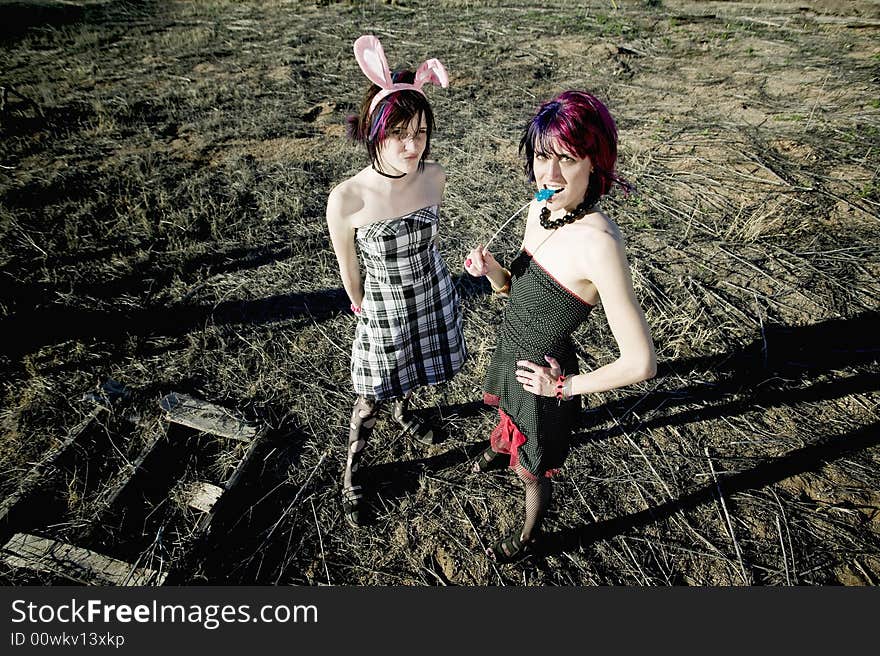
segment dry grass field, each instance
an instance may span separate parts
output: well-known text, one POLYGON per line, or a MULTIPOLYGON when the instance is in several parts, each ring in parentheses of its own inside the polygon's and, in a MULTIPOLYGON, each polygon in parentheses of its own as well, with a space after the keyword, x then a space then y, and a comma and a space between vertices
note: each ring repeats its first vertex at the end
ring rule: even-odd
MULTIPOLYGON (((0 547, 16 532, 44 536, 163 573, 165 584, 406 585, 876 585, 880 580, 880 2, 876 0, 735 2, 682 0, 305 2, 282 0, 0 2, 0 380, 0 499, 8 499, 0 527, 0 547), (506 471, 477 477, 466 470, 495 423, 479 388, 504 305, 461 269, 466 252, 530 198, 516 150, 522 124, 539 102, 566 88, 588 89, 607 102, 620 127, 620 171, 636 188, 602 203, 625 233, 634 279, 658 348, 659 376, 643 384, 587 398, 569 459, 555 488, 546 553, 517 565, 492 566, 482 549, 520 521, 521 485, 506 471), (347 364, 354 327, 323 218, 328 189, 365 164, 365 155, 344 138, 345 117, 354 111, 365 85, 350 46, 363 32, 379 36, 393 68, 438 56, 450 71, 450 89, 428 89, 438 119, 432 154, 448 171, 440 245, 463 298, 469 362, 453 383, 418 394, 418 403, 442 433, 431 447, 406 440, 385 415, 369 448, 373 525, 353 531, 340 516, 339 487, 352 394, 347 364), (263 429, 262 438, 244 462, 246 443, 169 424, 159 401, 173 391, 215 404, 263 429), (225 481, 233 469, 242 474, 203 533, 185 493, 195 481, 225 481), (112 401, 101 391, 110 380, 118 385, 112 401)), ((600 309, 577 336, 585 368, 617 357, 600 309)), ((17 567, 0 557, 0 582, 6 585, 63 585, 60 574, 17 567)), ((504 262, 517 251, 523 224, 515 219, 492 248, 504 262)))

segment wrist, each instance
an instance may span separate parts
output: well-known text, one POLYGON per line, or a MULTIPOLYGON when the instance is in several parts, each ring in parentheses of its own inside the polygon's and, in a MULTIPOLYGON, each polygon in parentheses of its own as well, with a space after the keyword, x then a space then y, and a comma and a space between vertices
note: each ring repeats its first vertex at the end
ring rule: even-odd
POLYGON ((572 398, 572 378, 561 375, 557 379, 555 387, 555 395, 557 399, 567 401, 572 398))
POLYGON ((504 280, 504 282, 499 286, 495 284, 494 280, 490 277, 488 278, 493 292, 496 294, 509 294, 510 290, 511 276, 510 272, 502 267, 499 267, 499 271, 504 280))
POLYGON ((352 302, 350 306, 350 309, 355 315, 360 316, 362 312, 362 309, 360 305, 356 305, 356 304, 352 302))

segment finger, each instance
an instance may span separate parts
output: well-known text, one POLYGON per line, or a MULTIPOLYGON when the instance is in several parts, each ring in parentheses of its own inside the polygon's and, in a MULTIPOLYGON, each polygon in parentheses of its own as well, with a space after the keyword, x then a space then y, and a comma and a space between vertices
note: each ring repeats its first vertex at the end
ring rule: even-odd
POLYGON ((558 362, 554 357, 550 356, 545 356, 545 359, 550 366, 551 371, 553 376, 556 377, 561 374, 561 368, 558 362))
POLYGON ((529 361, 517 361, 516 363, 518 367, 524 367, 530 369, 532 372, 537 373, 541 371, 542 367, 529 361))

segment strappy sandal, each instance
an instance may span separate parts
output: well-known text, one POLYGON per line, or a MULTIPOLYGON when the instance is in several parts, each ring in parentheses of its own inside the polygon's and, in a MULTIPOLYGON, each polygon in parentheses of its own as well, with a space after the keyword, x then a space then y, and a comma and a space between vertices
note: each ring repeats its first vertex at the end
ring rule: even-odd
POLYGON ((426 445, 433 445, 433 431, 428 423, 418 416, 411 413, 408 419, 402 422, 395 418, 401 427, 403 434, 420 442, 426 445))
POLYGON ((354 485, 342 488, 342 504, 343 512, 346 522, 354 528, 358 528, 364 525, 364 519, 362 510, 363 494, 363 488, 359 485, 354 485))
POLYGON ((515 563, 523 559, 536 553, 536 538, 532 538, 527 541, 521 540, 521 532, 516 532, 498 540, 486 552, 487 556, 496 564, 508 564, 515 563))
POLYGON ((476 473, 484 473, 503 468, 511 463, 509 454, 494 451, 492 447, 488 447, 475 459, 472 461, 471 472, 476 473))

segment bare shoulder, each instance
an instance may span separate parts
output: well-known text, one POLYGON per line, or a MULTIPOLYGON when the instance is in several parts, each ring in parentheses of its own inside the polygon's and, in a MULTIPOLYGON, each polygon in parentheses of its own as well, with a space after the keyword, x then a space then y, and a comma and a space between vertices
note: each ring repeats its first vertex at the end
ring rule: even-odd
POLYGON ((624 247, 624 238, 619 228, 613 220, 600 210, 587 215, 582 223, 583 235, 588 253, 595 255, 611 250, 616 251, 624 247))
POLYGON ((425 160, 422 174, 423 184, 423 192, 426 198, 430 199, 429 202, 440 204, 444 194, 446 182, 446 175, 445 171, 441 165, 435 161, 431 160, 425 160))
POLYGON ((446 175, 445 171, 441 164, 433 160, 425 160, 424 165, 424 173, 433 178, 438 178, 445 181, 446 175))
POLYGON ((579 237, 572 246, 585 256, 580 259, 583 267, 582 272, 586 278, 595 281, 613 272, 628 267, 623 236, 615 222, 603 212, 594 212, 587 216, 583 222, 579 222, 579 237))
POLYGON ((364 204, 364 197, 363 190, 357 176, 347 179, 335 186, 329 193, 327 203, 327 221, 336 223, 344 221, 362 208, 364 204))
POLYGON ((446 180, 446 174, 444 168, 438 162, 431 160, 426 160, 424 163, 423 175, 425 175, 425 179, 429 187, 442 191, 445 186, 446 180))

